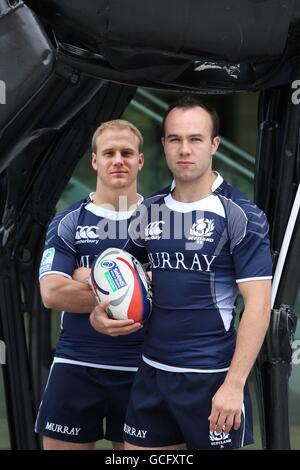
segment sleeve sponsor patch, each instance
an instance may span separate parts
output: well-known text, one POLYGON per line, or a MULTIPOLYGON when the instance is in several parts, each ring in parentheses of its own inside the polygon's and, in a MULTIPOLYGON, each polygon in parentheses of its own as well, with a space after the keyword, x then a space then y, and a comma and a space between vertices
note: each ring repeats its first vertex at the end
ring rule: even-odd
POLYGON ((53 247, 49 248, 44 251, 40 266, 40 275, 44 273, 44 272, 51 271, 54 258, 55 254, 55 249, 56 248, 53 247))

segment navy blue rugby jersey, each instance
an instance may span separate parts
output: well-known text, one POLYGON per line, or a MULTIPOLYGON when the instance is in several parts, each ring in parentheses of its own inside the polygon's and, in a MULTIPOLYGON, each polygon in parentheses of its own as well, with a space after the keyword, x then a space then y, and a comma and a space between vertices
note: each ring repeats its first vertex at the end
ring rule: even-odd
POLYGON ((234 325, 234 313, 235 303, 238 292, 238 284, 249 280, 272 279, 272 267, 268 233, 268 224, 264 213, 241 193, 225 182, 219 174, 212 185, 212 194, 202 200, 190 203, 183 203, 175 200, 170 192, 164 191, 145 200, 137 209, 129 228, 130 239, 123 248, 136 256, 142 261, 148 256, 151 264, 153 289, 153 310, 148 323, 143 351, 144 360, 151 365, 162 369, 178 371, 191 370, 202 372, 227 370, 235 348, 236 336, 234 325))
MULTIPOLYGON (((79 267, 90 268, 95 258, 104 250, 111 247, 122 248, 128 236, 128 226, 132 212, 117 212, 94 205, 90 196, 85 199, 76 203, 56 216, 49 225, 45 245, 45 249, 40 267, 40 278, 47 275, 56 274, 71 278, 75 269, 79 267)), ((142 345, 144 334, 143 329, 130 335, 113 337, 97 332, 90 324, 88 314, 68 312, 64 311, 61 318, 61 330, 56 349, 54 361, 112 369, 125 370, 136 370, 141 359, 142 345)))

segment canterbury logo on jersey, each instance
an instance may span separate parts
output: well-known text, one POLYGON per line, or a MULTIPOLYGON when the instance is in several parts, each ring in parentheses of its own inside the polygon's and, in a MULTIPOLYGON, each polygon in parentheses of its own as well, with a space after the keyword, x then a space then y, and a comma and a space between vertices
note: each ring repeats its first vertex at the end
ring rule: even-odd
POLYGON ((145 240, 159 240, 163 230, 159 227, 164 224, 166 223, 163 221, 153 221, 155 222, 150 222, 145 229, 145 240))
POLYGON ((88 240, 99 241, 98 228, 97 226, 77 226, 77 228, 75 236, 75 240, 88 240))

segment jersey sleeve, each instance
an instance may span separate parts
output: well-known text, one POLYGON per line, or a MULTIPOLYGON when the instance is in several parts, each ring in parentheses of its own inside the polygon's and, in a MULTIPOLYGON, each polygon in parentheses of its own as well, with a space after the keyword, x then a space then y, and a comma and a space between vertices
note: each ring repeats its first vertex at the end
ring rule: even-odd
POLYGON ((59 274, 68 278, 72 277, 73 273, 77 266, 74 245, 76 226, 74 223, 74 215, 66 213, 56 216, 49 225, 46 237, 44 251, 40 265, 39 274, 39 278, 51 274, 59 274))
POLYGON ((233 224, 232 231, 234 232, 231 246, 236 278, 236 283, 254 280, 272 279, 272 260, 270 248, 269 235, 268 236, 269 228, 265 214, 253 204, 249 210, 244 215, 244 217, 239 217, 239 223, 233 224))

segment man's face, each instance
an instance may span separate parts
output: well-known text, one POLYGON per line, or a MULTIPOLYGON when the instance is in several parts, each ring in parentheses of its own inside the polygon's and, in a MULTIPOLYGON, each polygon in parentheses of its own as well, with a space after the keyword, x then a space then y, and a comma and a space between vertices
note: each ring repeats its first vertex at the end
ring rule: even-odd
POLYGON ((144 162, 144 157, 142 153, 139 153, 139 141, 137 136, 129 129, 105 129, 98 137, 96 141, 96 146, 97 152, 92 154, 92 165, 97 174, 98 180, 104 185, 110 188, 119 189, 124 189, 129 188, 136 179, 138 174, 142 167, 144 162))
POLYGON ((165 136, 162 140, 168 166, 177 181, 193 181, 199 179, 208 172, 210 172, 212 167, 212 156, 216 151, 220 142, 219 137, 212 138, 212 121, 209 113, 200 107, 195 107, 190 109, 174 108, 169 114, 165 122, 165 136))

